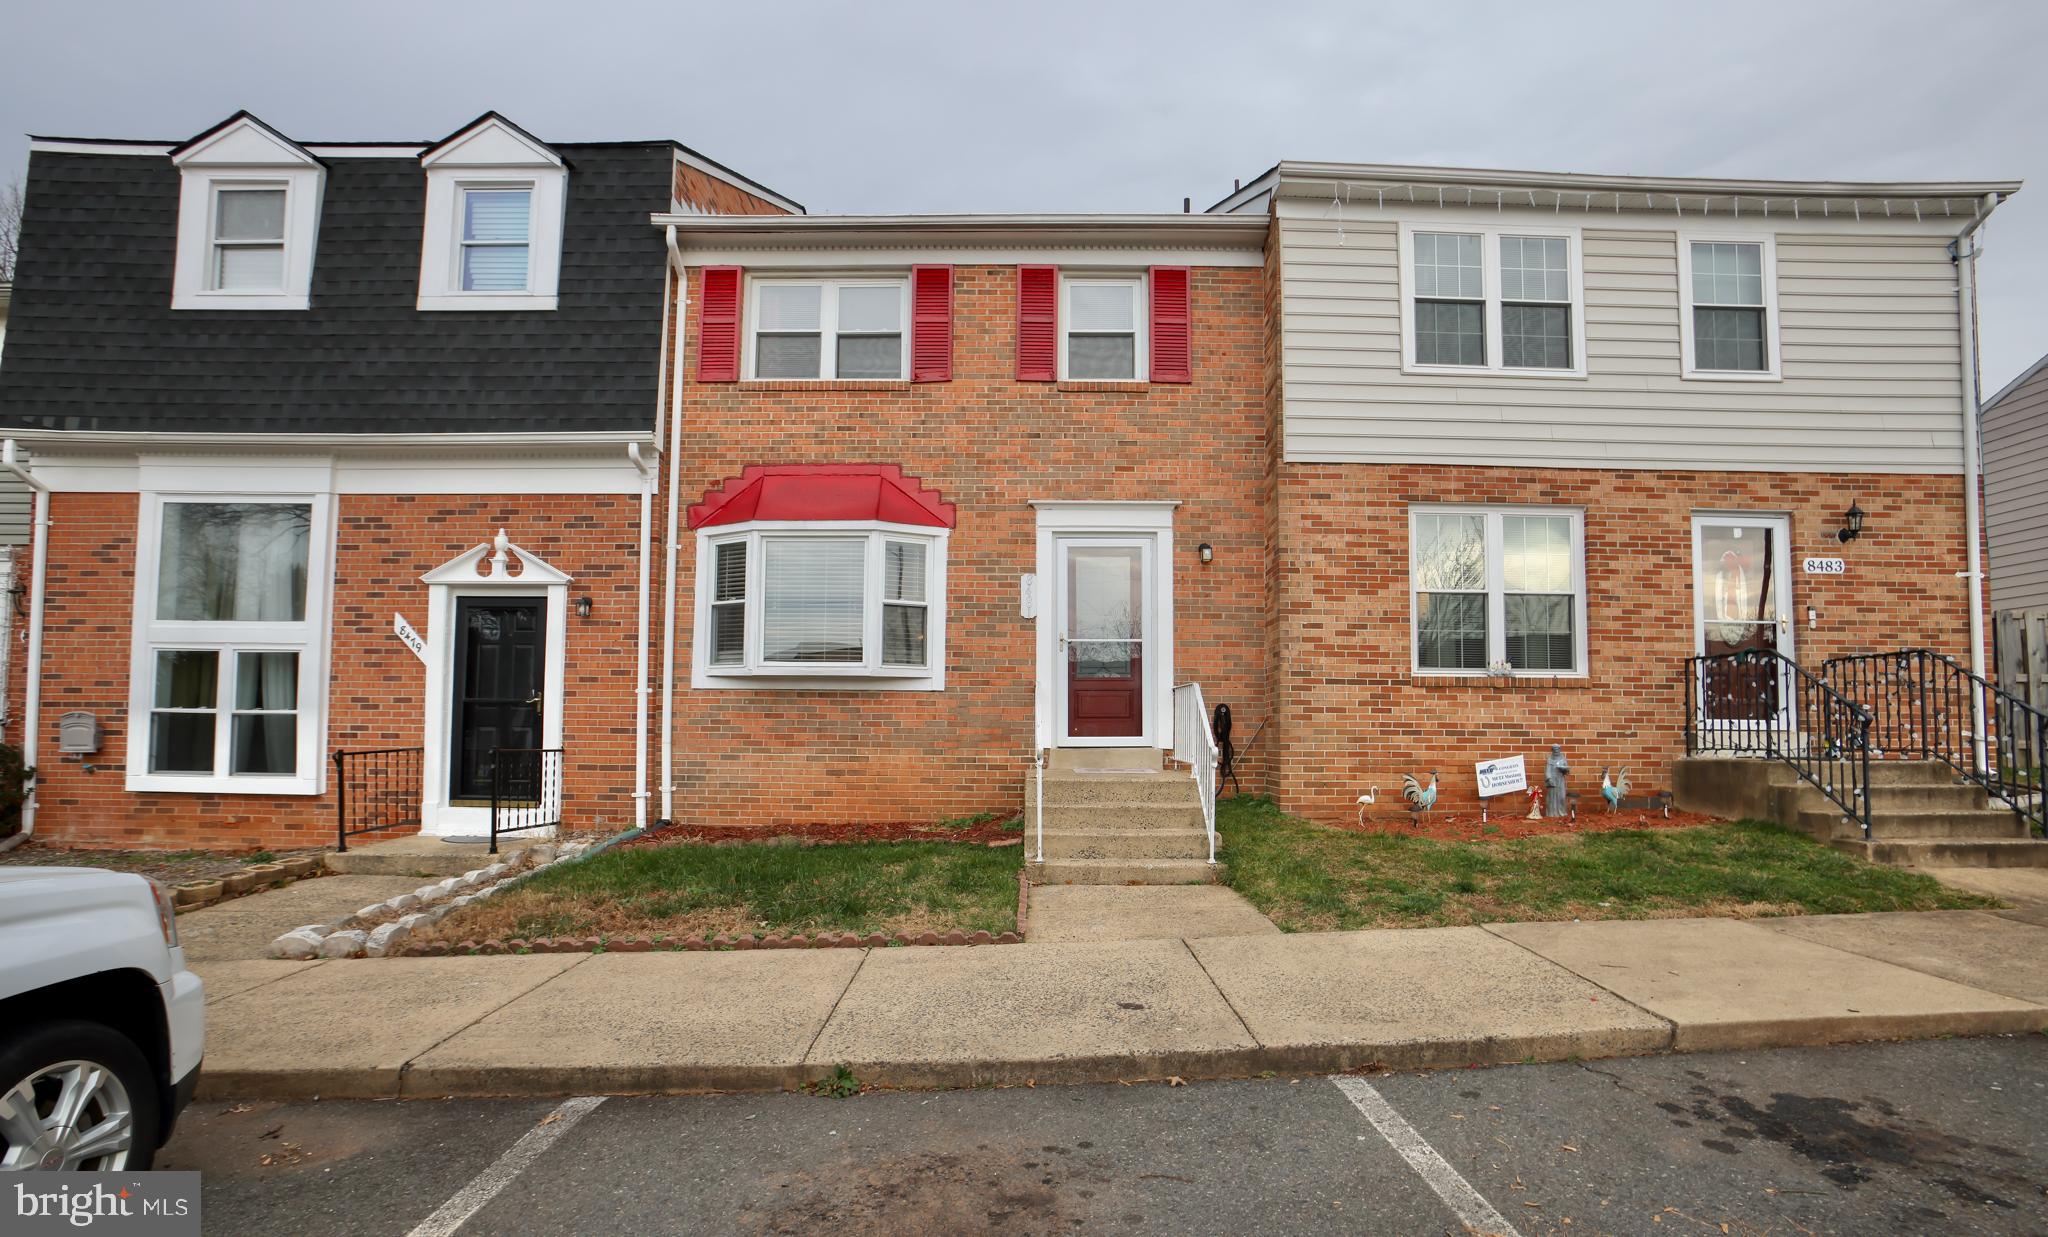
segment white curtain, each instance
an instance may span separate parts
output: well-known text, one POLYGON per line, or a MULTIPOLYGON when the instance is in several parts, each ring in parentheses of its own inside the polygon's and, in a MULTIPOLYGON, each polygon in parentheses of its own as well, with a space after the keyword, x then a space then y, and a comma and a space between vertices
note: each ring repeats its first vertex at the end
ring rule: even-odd
POLYGON ((191 621, 303 621, 305 605, 310 507, 302 504, 178 503, 164 505, 158 591, 158 619, 191 621))

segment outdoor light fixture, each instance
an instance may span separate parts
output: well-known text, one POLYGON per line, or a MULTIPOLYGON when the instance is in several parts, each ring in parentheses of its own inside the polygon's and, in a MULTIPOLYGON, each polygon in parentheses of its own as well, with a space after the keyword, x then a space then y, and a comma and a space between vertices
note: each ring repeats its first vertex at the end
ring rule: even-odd
POLYGON ((586 594, 575 599, 575 607, 578 618, 588 619, 592 612, 592 599, 586 594))
POLYGON ((1852 498, 1852 504, 1844 515, 1845 523, 1843 528, 1838 531, 1838 541, 1846 543, 1859 537, 1862 531, 1866 514, 1852 498))
POLYGON ((1213 562, 1214 553, 1213 546, 1205 541, 1198 546, 1198 558, 1204 565, 1213 562))

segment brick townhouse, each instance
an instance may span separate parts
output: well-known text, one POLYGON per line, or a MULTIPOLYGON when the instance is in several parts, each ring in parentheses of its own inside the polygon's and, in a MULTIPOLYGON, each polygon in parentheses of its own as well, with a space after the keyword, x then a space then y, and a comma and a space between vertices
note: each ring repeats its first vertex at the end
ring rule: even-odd
POLYGON ((21 648, 41 647, 40 674, 18 674, 8 696, 27 721, 10 725, 38 770, 31 826, 56 842, 109 846, 285 847, 332 842, 339 780, 431 834, 475 835, 487 825, 495 749, 544 750, 549 794, 569 814, 623 828, 645 807, 646 707, 636 676, 656 577, 654 524, 668 303, 663 236, 647 222, 656 211, 795 211, 798 205, 676 143, 548 143, 491 113, 439 141, 302 143, 243 113, 185 142, 35 139, 0 401, 6 434, 43 488, 46 539, 21 648), (377 751, 338 776, 334 751, 377 751))
POLYGON ((1030 851, 1048 879, 1200 879, 1207 864, 1198 799, 1193 837, 1121 827, 1190 810, 1161 755, 1200 757, 1214 706, 1230 707, 1241 787, 1332 822, 1433 772, 1447 806, 1474 805, 1476 762, 1566 749, 1580 789, 1627 765, 1641 789, 1663 788, 1695 732, 1728 725, 1800 730, 1785 690, 1693 701, 1685 659, 1741 651, 1817 667, 1835 654, 1919 646, 1973 659, 1969 229, 2017 185, 1738 182, 1283 163, 1201 215, 818 216, 677 146, 544 145, 494 116, 440 144, 300 147, 246 117, 185 145, 38 143, 0 414, 50 490, 40 685, 32 719, 43 750, 39 832, 98 844, 273 845, 332 832, 336 751, 417 750, 398 780, 428 832, 473 834, 496 750, 560 751, 564 813, 581 823, 887 821, 1030 809, 1056 837, 1030 851), (522 289, 464 303, 455 287, 558 228, 558 265, 532 243, 522 289), (278 303, 224 312, 213 280, 261 266, 278 303), (62 715, 101 723, 98 752, 57 755, 62 715), (287 185, 285 209, 234 199, 253 182, 287 185), (206 160, 225 132, 270 152, 268 166, 240 148, 206 160), (493 195, 503 181, 531 195, 524 214, 493 195))

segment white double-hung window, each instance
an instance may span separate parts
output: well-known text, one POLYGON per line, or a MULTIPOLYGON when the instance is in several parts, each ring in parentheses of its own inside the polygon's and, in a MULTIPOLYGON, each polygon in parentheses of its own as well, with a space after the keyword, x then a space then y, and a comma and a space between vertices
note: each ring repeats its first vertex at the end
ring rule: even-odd
POLYGON ((1404 366, 1411 373, 1493 373, 1575 377, 1585 374, 1582 275, 1577 230, 1528 226, 1402 223, 1399 234, 1404 366))
POLYGON ((943 684, 945 534, 929 530, 830 523, 811 526, 767 522, 752 528, 720 528, 699 533, 699 628, 695 666, 697 686, 738 686, 721 680, 775 679, 799 686, 938 688, 943 684))
POLYGON ((1775 255, 1774 238, 1767 236, 1708 236, 1686 233, 1679 238, 1680 283, 1685 301, 1685 318, 1681 333, 1685 377, 1698 379, 1771 380, 1779 376, 1775 255))
POLYGON ((281 182, 273 184, 214 183, 213 188, 212 232, 209 291, 237 293, 280 293, 284 292, 288 187, 281 182))
POLYGON ((1586 609, 1583 554, 1583 514, 1576 510, 1548 508, 1412 507, 1410 567, 1415 670, 1419 673, 1581 675, 1586 673, 1586 609))
POLYGON ((1147 372, 1145 331, 1140 326, 1146 321, 1145 281, 1138 277, 1090 277, 1062 278, 1060 315, 1060 376, 1073 381, 1139 381, 1147 372))
POLYGON ((459 190, 462 200, 459 269, 459 291, 466 293, 523 293, 528 292, 533 190, 526 185, 502 186, 464 186, 459 190))
POLYGON ((226 793, 315 793, 319 782, 323 651, 320 636, 325 593, 315 568, 324 560, 315 534, 325 522, 324 500, 312 499, 146 496, 137 578, 137 620, 132 672, 128 788, 226 793))
POLYGON ((909 334, 907 328, 908 280, 886 279, 877 280, 763 279, 752 283, 749 377, 756 379, 902 380, 906 375, 909 334))

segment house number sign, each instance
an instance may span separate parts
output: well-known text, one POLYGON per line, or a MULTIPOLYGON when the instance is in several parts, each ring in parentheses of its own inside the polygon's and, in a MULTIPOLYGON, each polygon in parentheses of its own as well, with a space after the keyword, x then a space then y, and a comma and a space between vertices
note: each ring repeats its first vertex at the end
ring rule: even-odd
POLYGON ((427 661, 426 643, 401 613, 393 615, 393 631, 397 638, 423 663, 427 661))
POLYGON ((1836 557, 1809 557, 1804 559, 1804 573, 1811 575, 1846 575, 1846 564, 1844 559, 1836 557))

